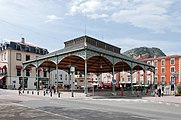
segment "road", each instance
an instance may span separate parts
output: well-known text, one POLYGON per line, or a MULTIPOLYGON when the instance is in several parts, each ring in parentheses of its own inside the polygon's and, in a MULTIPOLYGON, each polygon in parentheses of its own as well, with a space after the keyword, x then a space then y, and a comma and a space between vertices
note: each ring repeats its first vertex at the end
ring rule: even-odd
POLYGON ((24 95, 20 96, 16 94, 12 94, 0 91, 0 120, 19 120, 23 119, 32 120, 36 119, 37 120, 50 120, 48 119, 57 120, 108 120, 112 119, 117 120, 180 120, 181 116, 181 104, 174 104, 158 102, 153 102, 141 99, 135 99, 137 98, 131 99, 127 98, 111 99, 102 99, 80 98, 71 99, 69 98, 62 99, 60 98, 49 98, 41 96, 24 95))

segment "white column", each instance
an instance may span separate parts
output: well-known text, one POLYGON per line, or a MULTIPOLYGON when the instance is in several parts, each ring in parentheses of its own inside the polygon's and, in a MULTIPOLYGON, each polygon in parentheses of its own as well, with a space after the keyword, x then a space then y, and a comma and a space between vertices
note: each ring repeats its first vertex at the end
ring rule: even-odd
POLYGON ((24 78, 25 74, 24 76, 24 70, 25 70, 23 65, 23 71, 22 69, 23 73, 23 82, 22 80, 23 84, 23 90, 25 90, 25 82, 24 78))
POLYGON ((58 64, 56 64, 56 79, 55 77, 56 81, 56 90, 58 94, 58 64))
POLYGON ((87 81, 87 60, 85 60, 85 74, 84 87, 84 93, 87 94, 88 94, 88 90, 87 81))
POLYGON ((115 89, 114 78, 114 71, 115 73, 114 69, 114 65, 113 65, 112 78, 112 88, 113 86, 112 90, 114 94, 115 93, 115 89))

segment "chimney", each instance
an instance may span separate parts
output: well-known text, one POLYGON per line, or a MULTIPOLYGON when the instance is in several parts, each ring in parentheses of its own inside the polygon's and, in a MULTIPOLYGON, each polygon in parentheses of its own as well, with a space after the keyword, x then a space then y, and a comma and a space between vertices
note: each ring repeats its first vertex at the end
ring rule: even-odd
POLYGON ((25 38, 23 36, 21 39, 21 43, 25 44, 23 43, 25 43, 25 38))

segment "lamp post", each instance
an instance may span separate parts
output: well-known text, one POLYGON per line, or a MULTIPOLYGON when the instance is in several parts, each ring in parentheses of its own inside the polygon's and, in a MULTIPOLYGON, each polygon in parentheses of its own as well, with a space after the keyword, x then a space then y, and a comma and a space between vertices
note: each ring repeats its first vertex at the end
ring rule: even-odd
POLYGON ((74 97, 74 91, 73 93, 75 79, 75 67, 73 66, 70 67, 71 77, 71 89, 72 97, 74 97))
POLYGON ((176 94, 176 79, 178 75, 178 72, 174 71, 172 74, 172 75, 174 79, 174 94, 176 94))

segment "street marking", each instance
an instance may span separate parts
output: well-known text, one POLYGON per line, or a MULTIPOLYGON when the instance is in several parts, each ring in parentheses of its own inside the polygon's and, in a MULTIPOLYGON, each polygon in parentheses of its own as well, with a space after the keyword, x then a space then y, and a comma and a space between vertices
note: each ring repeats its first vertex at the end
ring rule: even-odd
POLYGON ((142 116, 138 116, 134 115, 130 117, 137 118, 150 120, 154 120, 156 119, 149 118, 142 116))
POLYGON ((162 104, 164 102, 159 102, 157 103, 162 104))
POLYGON ((179 104, 175 104, 176 107, 180 107, 180 105, 179 104))
POLYGON ((166 105, 170 106, 171 104, 170 103, 166 103, 166 105))
POLYGON ((77 119, 66 116, 54 113, 46 111, 36 108, 34 108, 20 104, 16 103, 12 103, 15 105, 24 107, 36 110, 42 112, 43 112, 54 115, 62 117, 73 120, 79 120, 77 119))

